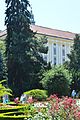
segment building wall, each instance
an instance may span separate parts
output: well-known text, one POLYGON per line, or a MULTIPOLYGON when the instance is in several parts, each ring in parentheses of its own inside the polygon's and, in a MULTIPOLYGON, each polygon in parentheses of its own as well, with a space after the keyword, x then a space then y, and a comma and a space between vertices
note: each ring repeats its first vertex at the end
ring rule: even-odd
MULTIPOLYGON (((64 62, 64 61, 68 60, 67 54, 69 54, 71 49, 71 47, 73 43, 73 39, 75 35, 75 33, 68 32, 54 29, 44 27, 35 25, 31 25, 31 29, 38 34, 35 35, 39 38, 43 36, 46 36, 48 42, 47 43, 48 48, 48 52, 47 54, 43 54, 43 58, 48 62, 52 63, 50 64, 52 65, 56 64, 57 65, 61 64, 61 66, 64 62)), ((0 33, 0 39, 4 39, 5 38, 7 33, 6 34, 6 30, 5 30, 1 32, 0 33)))
MULTIPOLYGON (((61 66, 64 62, 65 61, 69 60, 68 59, 67 54, 69 54, 71 49, 72 43, 73 45, 73 40, 68 39, 64 38, 60 38, 51 36, 47 36, 46 34, 47 39, 48 43, 47 41, 48 49, 48 53, 47 54, 43 54, 43 58, 46 60, 48 60, 46 61, 51 63, 51 65, 55 65, 53 64, 58 65, 60 64, 61 66)), ((44 35, 38 34, 37 33, 37 37, 39 37, 39 38, 43 36, 44 35)))

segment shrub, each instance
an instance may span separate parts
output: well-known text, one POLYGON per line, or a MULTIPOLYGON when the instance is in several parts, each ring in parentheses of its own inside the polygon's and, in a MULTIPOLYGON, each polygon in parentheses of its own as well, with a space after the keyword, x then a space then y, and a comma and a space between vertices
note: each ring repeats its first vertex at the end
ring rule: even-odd
POLYGON ((23 111, 20 111, 25 107, 23 106, 17 106, 14 108, 11 106, 10 108, 4 107, 0 109, 0 120, 25 120, 23 119, 27 116, 25 116, 23 111))
POLYGON ((33 99, 35 99, 40 100, 38 101, 45 100, 48 96, 47 95, 47 91, 46 90, 34 89, 26 92, 24 92, 24 94, 29 95, 33 97, 33 99))
POLYGON ((65 97, 59 98, 55 95, 51 95, 48 99, 48 103, 50 104, 49 107, 50 109, 49 110, 51 117, 52 115, 52 120, 80 120, 80 106, 77 106, 76 104, 76 100, 72 98, 67 96, 65 97))
POLYGON ((49 95, 52 94, 58 94, 60 96, 65 95, 69 95, 70 91, 71 76, 71 75, 68 70, 67 70, 62 66, 57 66, 53 68, 52 69, 47 71, 47 72, 44 73, 44 76, 42 80, 41 81, 42 85, 44 89, 48 90, 49 95))
POLYGON ((5 106, 7 107, 4 106, 0 108, 0 113, 5 113, 9 112, 18 111, 24 107, 22 106, 14 106, 16 107, 9 106, 11 107, 5 106))
POLYGON ((0 97, 1 97, 7 94, 8 95, 12 96, 11 91, 12 93, 12 90, 8 88, 5 87, 5 85, 4 87, 2 83, 6 82, 6 80, 1 80, 0 83, 0 97))
POLYGON ((25 116, 24 115, 18 116, 8 116, 0 115, 0 120, 24 120, 25 116))

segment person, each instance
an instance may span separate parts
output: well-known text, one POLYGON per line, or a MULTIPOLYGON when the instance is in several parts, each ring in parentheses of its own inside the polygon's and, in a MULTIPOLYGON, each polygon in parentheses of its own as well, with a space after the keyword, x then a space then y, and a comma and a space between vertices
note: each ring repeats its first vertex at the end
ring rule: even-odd
POLYGON ((76 95, 76 91, 74 89, 71 94, 72 97, 74 98, 76 95))
POLYGON ((20 100, 20 101, 22 104, 26 103, 27 98, 26 94, 22 94, 20 100))
POLYGON ((3 104, 4 104, 8 103, 9 99, 7 94, 3 96, 3 104))

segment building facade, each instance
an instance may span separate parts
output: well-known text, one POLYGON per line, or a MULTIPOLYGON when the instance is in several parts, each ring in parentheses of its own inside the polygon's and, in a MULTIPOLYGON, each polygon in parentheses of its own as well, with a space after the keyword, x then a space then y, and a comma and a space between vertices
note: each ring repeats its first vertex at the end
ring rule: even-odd
MULTIPOLYGON (((43 54, 43 57, 46 61, 51 63, 51 65, 60 65, 58 64, 62 65, 66 60, 68 60, 67 54, 69 54, 71 49, 71 47, 73 43, 73 38, 75 37, 75 33, 64 31, 53 29, 40 26, 36 25, 31 25, 31 29, 38 34, 35 35, 38 37, 46 36, 47 40, 48 52, 47 54, 43 54)), ((6 30, 1 32, 0 33, 0 39, 4 39, 6 36, 6 30)))
POLYGON ((46 61, 51 63, 51 65, 59 65, 59 64, 61 65, 66 61, 68 60, 67 54, 69 54, 71 49, 71 47, 73 43, 73 38, 75 37, 75 33, 68 32, 54 29, 44 27, 35 25, 32 25, 31 28, 34 32, 37 32, 37 36, 39 37, 45 35, 47 38, 48 52, 47 56, 45 53, 43 56, 46 61))

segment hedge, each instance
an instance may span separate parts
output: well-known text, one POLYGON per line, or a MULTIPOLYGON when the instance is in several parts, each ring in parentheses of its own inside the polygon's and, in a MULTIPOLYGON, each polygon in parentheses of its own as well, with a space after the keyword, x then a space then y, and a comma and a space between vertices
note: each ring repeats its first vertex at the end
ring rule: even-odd
POLYGON ((48 97, 47 92, 46 90, 34 89, 33 90, 27 91, 23 93, 29 96, 32 96, 34 100, 35 99, 40 100, 38 101, 44 100, 48 97))
POLYGON ((7 107, 3 108, 0 108, 0 113, 4 113, 9 112, 17 111, 23 108, 23 106, 17 106, 14 108, 10 107, 12 108, 5 108, 7 107))
POLYGON ((27 117, 25 115, 15 116, 6 116, 2 114, 0 114, 0 120, 25 120, 23 119, 27 117))
POLYGON ((16 108, 5 108, 7 107, 3 108, 0 108, 0 120, 24 120, 24 118, 28 118, 26 119, 33 117, 29 115, 30 116, 24 115, 24 111, 20 110, 26 107, 24 106, 16 106, 16 108))

